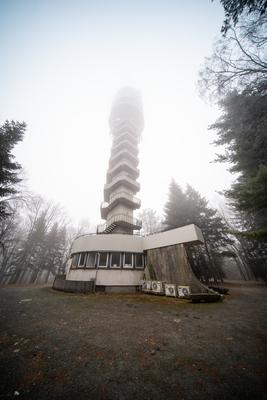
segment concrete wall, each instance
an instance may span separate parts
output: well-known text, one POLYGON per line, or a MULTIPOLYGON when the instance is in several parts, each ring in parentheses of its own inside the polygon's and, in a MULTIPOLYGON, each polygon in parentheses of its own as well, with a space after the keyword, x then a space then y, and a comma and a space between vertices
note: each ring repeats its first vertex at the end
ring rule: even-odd
POLYGON ((112 208, 109 213, 108 216, 107 222, 109 222, 112 217, 117 214, 121 214, 129 216, 131 218, 133 218, 133 212, 132 208, 131 208, 124 204, 121 203, 112 208))
POLYGON ((192 243, 200 243, 198 244, 204 243, 204 239, 201 231, 195 224, 189 225, 174 229, 164 232, 157 233, 144 237, 143 246, 144 250, 169 246, 178 244, 191 242, 192 243))
POLYGON ((142 252, 149 249, 158 248, 184 243, 203 243, 204 241, 201 231, 196 225, 192 224, 183 227, 142 237, 137 235, 113 234, 98 234, 81 236, 74 241, 72 248, 71 253, 75 253, 85 251, 115 251, 142 252))
POLYGON ((95 285, 114 286, 133 286, 138 285, 139 281, 143 278, 144 270, 124 270, 104 269, 98 268, 100 269, 95 269, 91 270, 85 269, 84 270, 80 269, 70 270, 67 276, 67 280, 80 281, 88 281, 91 279, 96 279, 95 285))
POLYGON ((135 235, 115 234, 96 234, 94 235, 90 235, 82 236, 76 239, 73 244, 71 251, 72 255, 74 253, 86 251, 118 251, 125 252, 123 251, 142 253, 143 251, 143 237, 135 235))
POLYGON ((183 286, 190 286, 191 292, 194 293, 207 293, 209 292, 208 288, 201 283, 194 274, 189 263, 185 249, 182 243, 177 245, 170 246, 162 248, 152 249, 147 251, 147 265, 145 271, 146 279, 153 279, 163 281, 167 283, 172 283, 183 286))

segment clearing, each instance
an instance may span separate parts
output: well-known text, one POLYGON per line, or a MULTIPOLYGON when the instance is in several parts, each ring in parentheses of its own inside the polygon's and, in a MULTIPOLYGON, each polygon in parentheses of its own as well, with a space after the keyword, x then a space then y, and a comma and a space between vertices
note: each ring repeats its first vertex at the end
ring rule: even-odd
POLYGON ((260 400, 267 399, 266 369, 267 331, 267 286, 255 284, 226 284, 230 291, 223 303, 195 304, 182 300, 143 294, 126 295, 106 294, 69 294, 55 291, 49 287, 25 286, 0 287, 1 301, 0 308, 1 328, 0 343, 0 399, 18 398, 23 399, 111 399, 143 400, 152 399, 200 400, 213 399, 247 399, 260 400))

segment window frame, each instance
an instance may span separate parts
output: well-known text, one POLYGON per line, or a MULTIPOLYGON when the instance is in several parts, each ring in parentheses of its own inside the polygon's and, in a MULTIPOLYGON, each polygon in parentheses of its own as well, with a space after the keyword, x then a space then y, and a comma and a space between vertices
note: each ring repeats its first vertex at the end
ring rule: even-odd
POLYGON ((144 269, 144 254, 142 253, 134 253, 134 268, 139 270, 144 269), (142 259, 141 265, 137 265, 136 258, 137 260, 137 256, 141 256, 141 261, 142 259))
POLYGON ((123 253, 119 251, 114 251, 109 253, 109 267, 112 269, 121 269, 122 265, 123 258, 122 255, 123 253), (115 266, 112 266, 112 262, 113 254, 115 253, 119 254, 119 265, 115 266))
POLYGON ((98 252, 96 251, 90 251, 86 253, 88 254, 87 255, 85 267, 87 269, 96 269, 98 261, 98 252), (87 263, 90 258, 90 257, 93 253, 94 255, 94 261, 93 265, 88 265, 87 263))
POLYGON ((123 255, 123 269, 134 269, 134 265, 133 254, 132 252, 124 252, 123 255), (131 255, 131 265, 127 264, 125 264, 125 259, 126 255, 130 255, 129 254, 131 255))
POLYGON ((79 264, 80 254, 81 253, 76 253, 72 255, 72 258, 71 269, 77 269, 79 264), (73 261, 78 260, 75 262, 73 261))
POLYGON ((109 256, 109 252, 105 251, 100 251, 99 253, 98 251, 97 267, 98 268, 104 269, 108 268, 109 256), (100 262, 101 254, 106 254, 106 265, 104 266, 105 265, 100 265, 100 262))
POLYGON ((77 267, 78 268, 85 268, 87 260, 87 252, 81 252, 79 255, 79 261, 77 267), (83 264, 80 264, 82 257, 84 257, 83 264))

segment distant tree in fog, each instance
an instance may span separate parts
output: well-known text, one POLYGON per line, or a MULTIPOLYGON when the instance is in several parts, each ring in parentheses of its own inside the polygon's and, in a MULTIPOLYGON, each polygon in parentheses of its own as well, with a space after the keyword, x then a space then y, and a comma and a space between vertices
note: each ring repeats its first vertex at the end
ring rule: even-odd
POLYGON ((150 208, 145 208, 147 209, 144 209, 138 213, 137 218, 141 220, 142 222, 142 231, 140 231, 144 234, 151 234, 163 230, 163 226, 161 221, 161 217, 158 215, 156 211, 150 208))
POLYGON ((20 214, 20 204, 17 202, 9 202, 8 211, 8 215, 4 218, 0 220, 0 283, 4 283, 8 282, 11 275, 14 271, 14 261, 19 250, 24 235, 24 231, 22 221, 20 214))
POLYGON ((170 183, 169 190, 169 198, 165 205, 164 210, 165 218, 164 223, 168 229, 172 229, 190 224, 196 224, 201 230, 205 240, 205 246, 187 246, 187 250, 193 270, 201 280, 207 281, 211 278, 218 280, 222 280, 223 274, 220 267, 222 255, 228 248, 232 241, 228 236, 227 231, 227 227, 223 220, 218 214, 216 210, 208 206, 207 200, 203 197, 194 189, 189 184, 184 192, 174 180, 170 183))
POLYGON ((14 206, 8 216, 0 221, 0 283, 45 283, 50 281, 58 273, 63 274, 69 257, 71 245, 74 238, 82 234, 88 233, 89 223, 82 222, 78 227, 74 227, 64 213, 60 206, 46 201, 41 196, 33 195, 28 197, 26 201, 18 207, 18 203, 13 202, 14 206))

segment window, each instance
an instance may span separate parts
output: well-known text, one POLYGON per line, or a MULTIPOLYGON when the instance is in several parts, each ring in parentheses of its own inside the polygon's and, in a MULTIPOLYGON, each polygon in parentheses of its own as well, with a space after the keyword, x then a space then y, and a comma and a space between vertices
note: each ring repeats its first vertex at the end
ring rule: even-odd
POLYGON ((110 254, 110 267, 113 268, 120 268, 121 266, 121 253, 119 252, 114 252, 110 254))
POLYGON ((135 256, 135 267, 138 268, 143 268, 143 254, 141 253, 136 253, 135 256))
POLYGON ((85 267, 87 253, 81 253, 80 255, 79 262, 79 266, 80 268, 85 267))
POLYGON ((106 268, 108 264, 107 263, 108 257, 108 253, 106 252, 100 252, 99 255, 99 268, 106 268))
POLYGON ((97 264, 97 253, 95 252, 89 252, 87 256, 86 267, 89 268, 95 268, 97 264))
POLYGON ((78 262, 80 254, 74 254, 72 258, 72 262, 71 267, 73 268, 77 268, 78 264, 78 262))
POLYGON ((132 268, 133 267, 132 258, 132 253, 124 253, 124 267, 128 268, 132 268))

